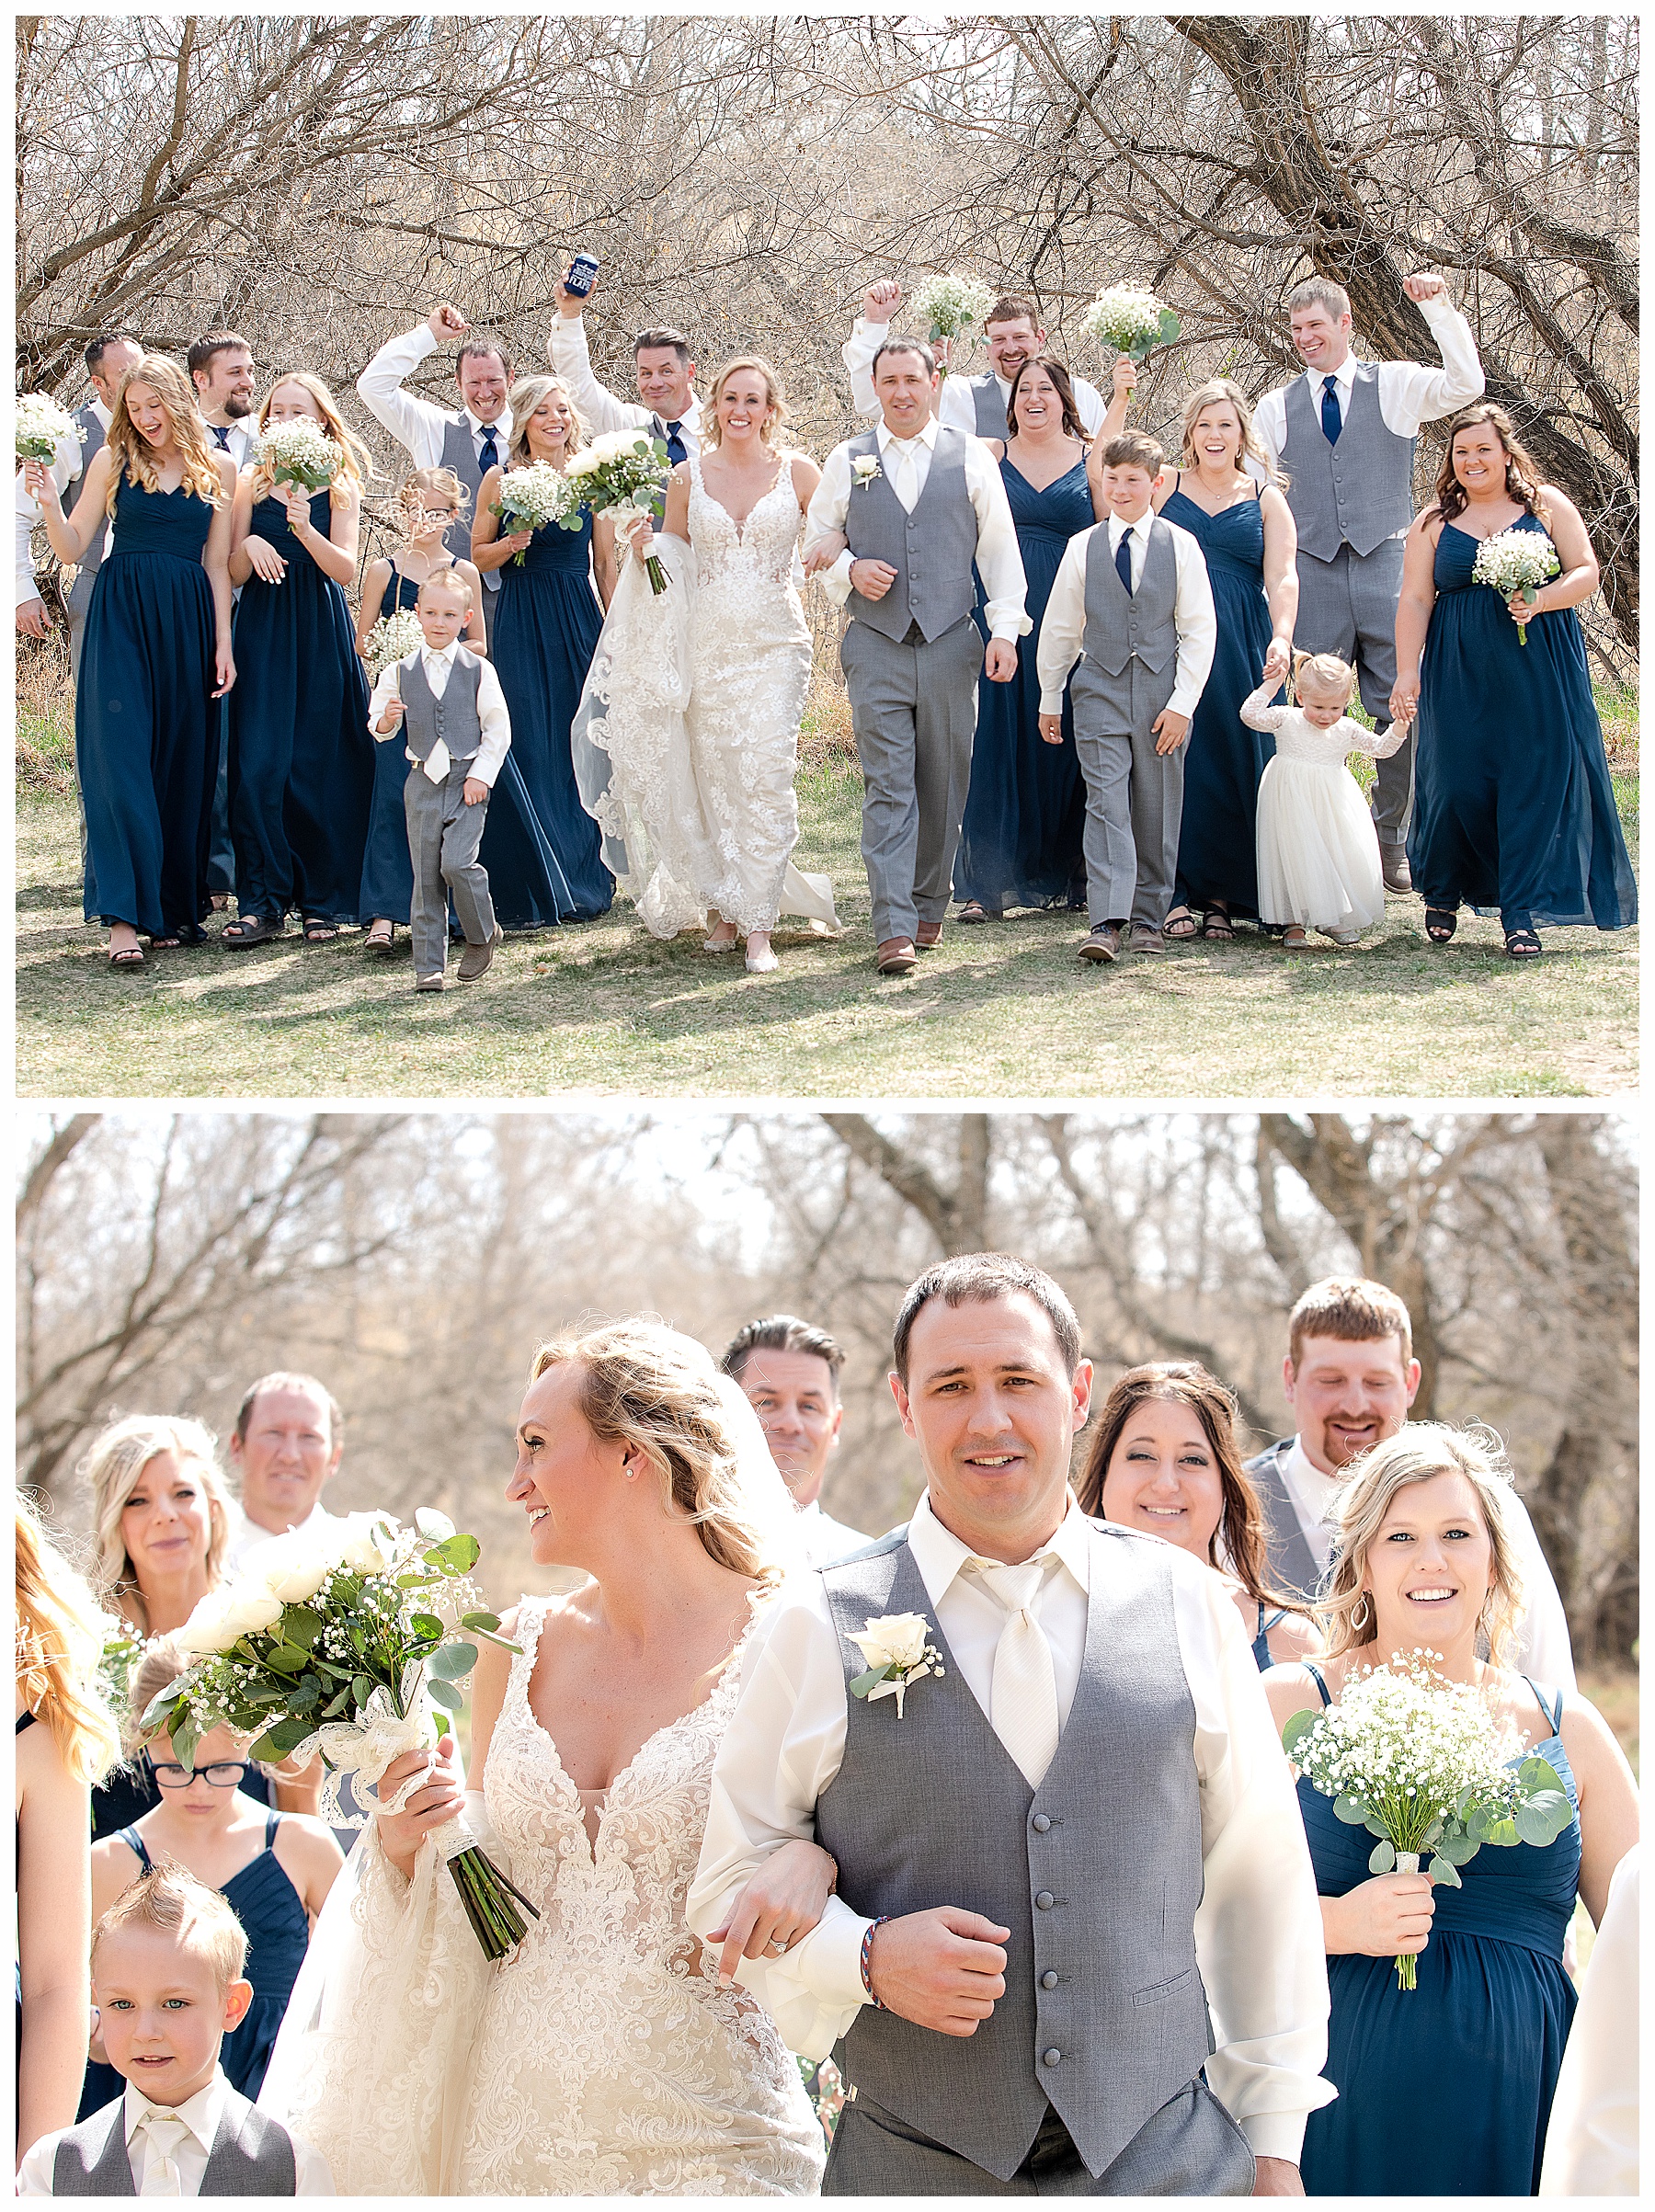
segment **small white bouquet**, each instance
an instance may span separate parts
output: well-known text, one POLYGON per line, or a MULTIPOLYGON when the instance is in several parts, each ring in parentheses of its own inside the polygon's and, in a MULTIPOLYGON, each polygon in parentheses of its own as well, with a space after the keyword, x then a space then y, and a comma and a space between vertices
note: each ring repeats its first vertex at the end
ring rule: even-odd
MULTIPOLYGON (((579 529, 582 493, 578 485, 572 485, 565 475, 546 461, 504 471, 499 486, 499 497, 491 509, 500 519, 507 534, 520 530, 535 530, 555 522, 568 529, 579 529)), ((526 548, 514 554, 514 564, 525 564, 526 548)))
POLYGON ((994 293, 988 286, 957 270, 923 279, 912 295, 911 309, 921 324, 928 326, 930 340, 953 339, 972 324, 981 325, 994 302, 994 293))
POLYGON ((84 445, 86 431, 74 422, 70 414, 46 393, 33 393, 21 395, 16 403, 16 454, 18 459, 30 459, 48 463, 52 461, 64 436, 72 435, 84 445))
MULTIPOLYGON (((468 1576, 481 1547, 439 1513, 420 1510, 410 1530, 384 1512, 350 1514, 316 1537, 293 1530, 249 1551, 240 1575, 207 1594, 174 1639, 194 1660, 145 1710, 144 1732, 165 1728, 187 1768, 201 1736, 218 1725, 255 1738, 250 1756, 265 1761, 324 1759, 323 1818, 331 1825, 362 1827, 370 1816, 340 1808, 336 1774, 348 1770, 374 1785, 402 1753, 429 1747, 443 1731, 436 1708, 457 1713, 465 1702, 459 1684, 476 1663, 478 1647, 460 1631, 519 1650, 498 1636, 499 1619, 481 1607, 468 1576)), ((482 1851, 462 1819, 433 1831, 485 1956, 503 1957, 528 1931, 517 1907, 540 1914, 482 1851)), ((417 1773, 380 1809, 396 1812, 427 1778, 417 1773)))
MULTIPOLYGON (((1561 571, 1560 558, 1547 533, 1511 527, 1481 541, 1474 562, 1473 581, 1494 587, 1508 603, 1513 596, 1520 597, 1526 606, 1534 606, 1538 587, 1561 571)), ((1519 645, 1526 646, 1526 623, 1518 623, 1519 645)))
POLYGON ((863 1631, 851 1635, 869 1666, 847 1686, 850 1694, 872 1703, 887 1696, 895 1697, 897 1718, 902 1718, 907 1688, 930 1674, 940 1678, 945 1673, 938 1648, 929 1641, 930 1625, 921 1613, 873 1616, 866 1621, 863 1631))
POLYGON ((1181 335, 1181 319, 1152 293, 1139 287, 1113 286, 1101 289, 1083 314, 1082 325, 1107 353, 1126 355, 1141 364, 1156 345, 1173 342, 1181 335))
POLYGON ((258 462, 270 469, 273 484, 291 483, 312 495, 331 485, 342 465, 344 456, 341 445, 327 436, 319 424, 302 416, 268 428, 260 436, 257 450, 258 462))
MULTIPOLYGON (((1522 1757, 1516 1732, 1498 1720, 1476 1686, 1446 1681, 1433 1670, 1434 1654, 1418 1648, 1402 1660, 1375 1667, 1347 1682, 1339 1702, 1320 1712, 1307 1710, 1293 1716, 1282 1733, 1286 1753, 1318 1791, 1332 1799, 1335 1817, 1378 1838, 1369 1861, 1371 1874, 1418 1873, 1423 1853, 1434 1853, 1425 1873, 1434 1884, 1461 1887, 1459 1870, 1482 1846, 1549 1845, 1570 1824, 1571 1807, 1553 1766, 1536 1756, 1522 1757)), ((1399 1990, 1416 1987, 1415 1955, 1399 1954, 1395 1962, 1399 1990)))
MULTIPOLYGON (((588 503, 594 514, 659 516, 663 479, 670 464, 666 443, 643 428, 601 434, 570 461, 566 479, 576 491, 573 518, 560 518, 561 526, 571 530, 579 528, 578 503, 588 503)), ((653 552, 644 562, 653 591, 658 596, 668 588, 668 573, 653 552)))
POLYGON ((404 609, 381 618, 369 633, 365 642, 366 656, 374 682, 390 667, 421 647, 424 642, 423 632, 414 610, 404 609))

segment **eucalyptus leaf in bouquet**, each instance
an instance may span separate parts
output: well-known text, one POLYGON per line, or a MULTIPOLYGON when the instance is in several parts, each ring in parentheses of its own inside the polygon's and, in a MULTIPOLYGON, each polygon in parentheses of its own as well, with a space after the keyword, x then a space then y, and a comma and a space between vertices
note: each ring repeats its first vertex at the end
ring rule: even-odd
MULTIPOLYGON (((594 515, 612 514, 623 519, 643 514, 657 520, 662 511, 662 484, 671 462, 665 442, 641 428, 603 433, 571 459, 565 474, 576 496, 572 514, 559 518, 561 527, 572 530, 579 528, 579 502, 589 505, 594 515)), ((663 564, 652 552, 644 563, 654 593, 658 596, 666 591, 669 581, 663 564)))

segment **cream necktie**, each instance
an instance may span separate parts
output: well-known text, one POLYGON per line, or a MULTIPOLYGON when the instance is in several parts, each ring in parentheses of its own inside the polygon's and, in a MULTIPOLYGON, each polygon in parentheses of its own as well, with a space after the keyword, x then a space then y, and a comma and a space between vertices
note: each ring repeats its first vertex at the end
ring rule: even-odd
POLYGON ((896 467, 892 479, 892 488, 906 511, 911 514, 918 502, 917 465, 911 444, 895 440, 889 450, 896 456, 896 467))
POLYGON ((139 2195, 177 2197, 182 2195, 181 2182, 176 2152, 193 2132, 186 2122, 163 2109, 146 2106, 134 2131, 146 2138, 146 2161, 139 2195))
MULTIPOLYGON (((421 766, 423 772, 431 782, 440 784, 446 781, 451 763, 451 756, 444 741, 439 736, 421 766)), ((451 665, 444 661, 440 656, 428 653, 425 656, 424 667, 428 683, 436 700, 439 696, 436 687, 430 682, 434 670, 445 670, 443 696, 451 672, 451 665)))
POLYGON ((1009 1614, 995 1651, 990 1696, 990 1722, 997 1736, 1033 1787, 1039 1786, 1058 1744, 1059 1720, 1055 1670, 1049 1645, 1033 1610, 1054 1555, 1015 1566, 982 1562, 980 1579, 1009 1614))

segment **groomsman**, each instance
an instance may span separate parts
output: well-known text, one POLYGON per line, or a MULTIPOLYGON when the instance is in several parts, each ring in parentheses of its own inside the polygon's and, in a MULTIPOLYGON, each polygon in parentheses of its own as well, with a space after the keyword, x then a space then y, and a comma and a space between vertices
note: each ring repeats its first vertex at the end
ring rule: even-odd
POLYGON ((976 436, 939 424, 931 411, 938 382, 932 350, 921 340, 896 337, 883 344, 873 361, 873 382, 883 410, 879 426, 833 449, 809 508, 805 542, 843 535, 848 542, 830 567, 819 553, 805 565, 827 569, 825 587, 851 615, 839 649, 864 781, 862 849, 870 882, 879 973, 904 975, 942 936, 969 779, 979 675, 1009 682, 1017 669, 1016 639, 1031 631, 1021 552, 999 467, 976 436), (974 621, 975 567, 983 583, 989 638, 986 652, 974 621))
MULTIPOLYGON (((1406 534, 1412 519, 1415 438, 1421 424, 1449 416, 1484 392, 1484 377, 1469 325, 1453 306, 1440 276, 1417 272, 1403 287, 1421 310, 1444 357, 1441 370, 1404 361, 1364 362, 1352 351, 1350 298, 1341 287, 1319 277, 1297 285, 1286 299, 1293 342, 1307 365, 1304 375, 1258 400, 1253 424, 1271 461, 1287 478, 1284 488, 1297 528, 1300 596, 1295 644, 1307 652, 1332 652, 1357 667, 1361 699, 1381 733, 1388 727, 1395 671, 1395 627, 1406 534)), ((1412 734, 1394 755, 1378 762, 1373 807, 1387 888, 1402 893, 1411 888, 1405 845, 1412 788, 1414 745, 1412 734)))
MULTIPOLYGON (((238 470, 246 465, 257 439, 255 364, 250 346, 238 333, 222 330, 204 335, 189 347, 185 359, 198 396, 198 410, 216 449, 229 454, 238 470)), ((230 701, 227 696, 218 704, 219 747, 207 884, 215 906, 223 907, 234 887, 234 850, 230 835, 228 774, 230 701)), ((239 601, 239 586, 232 596, 239 601)))
POLYGON ((335 1518, 320 1503, 323 1488, 338 1471, 344 1446, 342 1412, 331 1393, 314 1376, 279 1370, 257 1380, 245 1393, 229 1445, 231 1467, 239 1483, 239 1524, 232 1530, 227 1563, 234 1569, 251 1547, 291 1529, 320 1534, 335 1518))
MULTIPOLYGON (((1403 1429, 1419 1387, 1421 1367, 1411 1352, 1411 1324, 1407 1306, 1392 1290, 1373 1280, 1327 1278, 1309 1286, 1289 1317, 1289 1347, 1283 1364, 1284 1389, 1300 1424, 1295 1436, 1279 1440, 1245 1465, 1263 1504, 1271 1570, 1275 1582, 1302 1595, 1314 1594, 1329 1566, 1338 1493, 1346 1466, 1362 1453, 1403 1429)), ((1527 1607, 1518 1625, 1519 1667, 1540 1682, 1573 1690, 1575 1674, 1567 1621, 1552 1575, 1524 1505, 1513 1491, 1508 1514, 1518 1545, 1527 1607)))
MULTIPOLYGON (((952 374, 943 379, 937 416, 942 424, 980 437, 1004 439, 1009 436, 1007 413, 1011 382, 1022 364, 1046 348, 1046 335, 1033 301, 1010 294, 992 306, 984 325, 990 367, 976 376, 952 374)), ((889 335, 889 319, 903 295, 900 285, 887 279, 870 287, 864 295, 864 307, 841 351, 851 378, 853 400, 859 416, 873 416, 880 412, 870 372, 873 353, 889 335)), ((1095 436, 1104 422, 1108 402, 1085 378, 1070 375, 1078 410, 1088 434, 1095 436)))
POLYGON ((821 1509, 820 1497, 828 1463, 839 1445, 843 1412, 838 1393, 845 1352, 827 1331, 784 1313, 747 1323, 727 1346, 720 1363, 754 1408, 778 1468, 792 1495, 804 1524, 807 1565, 818 1568, 848 1556, 872 1541, 867 1535, 832 1519, 821 1509))
MULTIPOLYGON (((371 413, 408 451, 417 468, 449 467, 471 493, 471 510, 455 518, 443 540, 455 560, 470 560, 472 519, 482 483, 490 468, 506 463, 513 428, 508 397, 512 366, 496 339, 469 334, 472 327, 455 306, 446 302, 436 304, 425 323, 382 346, 358 380, 356 390, 371 413), (455 377, 462 406, 451 412, 404 389, 405 380, 439 345, 461 339, 455 377)), ((485 572, 483 615, 486 640, 501 577, 496 570, 485 572)))
POLYGON ((673 465, 700 453, 702 442, 702 405, 695 389, 696 367, 687 336, 672 326, 651 327, 639 333, 633 340, 638 402, 622 399, 599 383, 591 364, 582 313, 590 300, 570 292, 561 280, 554 289, 559 310, 548 336, 548 359, 591 432, 598 434, 645 427, 665 443, 673 465))

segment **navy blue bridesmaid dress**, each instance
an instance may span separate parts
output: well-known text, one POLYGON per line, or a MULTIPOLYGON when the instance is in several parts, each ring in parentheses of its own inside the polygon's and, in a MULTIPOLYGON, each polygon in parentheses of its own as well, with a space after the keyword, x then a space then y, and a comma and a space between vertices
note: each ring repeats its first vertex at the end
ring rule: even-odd
MULTIPOLYGON (((1327 1958, 1331 2004, 1326 2076, 1341 2092, 1336 2102, 1308 2115, 1300 2171, 1307 2195, 1531 2195, 1537 2191, 1549 2112, 1576 1998, 1560 1959, 1580 1880, 1581 1841, 1578 1819, 1548 1846, 1484 1847, 1462 1871, 1462 1888, 1436 1887, 1430 1939, 1417 1961, 1417 1989, 1399 1991, 1392 1959, 1352 1954, 1327 1958)), ((1369 1878, 1370 1833, 1337 1820, 1330 1801, 1302 1778, 1296 1784, 1319 1895, 1342 1896, 1369 1878)), ((1575 1782, 1559 1737, 1561 1693, 1551 1702, 1534 1689, 1553 1733, 1530 1754, 1548 1761, 1577 1807, 1575 1782)))
MULTIPOLYGON (((251 576, 242 589, 233 633, 238 678, 231 697, 229 796, 239 914, 279 920, 293 908, 308 920, 334 926, 355 924, 375 768, 367 724, 370 692, 343 588, 325 574, 289 528, 285 503, 268 496, 254 504, 250 528, 287 561, 286 578, 277 585, 251 576)), ((311 526, 325 537, 330 526, 329 494, 324 489, 310 499, 311 526)))
MULTIPOLYGON (((1472 577, 1479 541, 1451 522, 1442 528, 1434 560, 1435 599, 1421 658, 1412 828, 1408 842, 1414 886, 1429 906, 1498 911, 1506 930, 1551 926, 1627 927, 1637 918, 1636 891, 1614 798, 1579 622, 1573 609, 1538 613, 1526 624, 1526 644, 1521 645, 1502 596, 1472 577)), ((1539 519, 1525 514, 1513 528, 1541 530, 1539 519)))
MULTIPOLYGON (((373 739, 373 784, 357 909, 364 925, 386 918, 405 928, 411 924, 412 871, 404 793, 409 767, 404 733, 400 729, 383 743, 373 739)), ((378 620, 415 609, 420 583, 397 572, 393 560, 391 576, 382 594, 378 620)))
POLYGON ((1218 625, 1213 667, 1193 715, 1186 749, 1175 903, 1200 910, 1217 901, 1233 914, 1257 918, 1256 818, 1258 785, 1276 747, 1273 735, 1252 730, 1240 721, 1239 707, 1260 681, 1273 630, 1263 582, 1264 536, 1260 498, 1244 496, 1216 516, 1210 515, 1182 491, 1181 483, 1163 504, 1161 515, 1196 538, 1206 562, 1218 625))
MULTIPOLYGON (((1020 644, 1016 674, 1009 683, 980 682, 970 781, 954 873, 954 896, 997 913, 1014 907, 1085 907, 1086 885, 1082 843, 1086 793, 1074 739, 1071 705, 1066 686, 1062 713, 1063 744, 1046 745, 1038 734, 1039 686, 1034 648, 1057 569, 1070 539, 1095 523, 1083 459, 1041 492, 1034 489, 1010 459, 1001 459, 1000 471, 1012 514, 1027 582, 1026 611, 1035 627, 1020 644)), ((974 618, 987 641, 986 599, 979 580, 974 618)))
POLYGON ((216 623, 211 587, 201 560, 215 509, 183 488, 153 493, 124 476, 117 490, 111 550, 99 567, 88 608, 75 703, 75 752, 88 831, 83 908, 87 921, 124 922, 148 936, 199 941, 211 906, 207 873, 218 750, 218 704, 214 701, 216 623))
POLYGON ((508 929, 524 930, 597 918, 611 905, 615 884, 601 858, 601 831, 581 804, 571 757, 570 729, 603 621, 590 576, 591 517, 585 511, 578 533, 552 525, 535 531, 520 567, 509 558, 499 570, 499 591, 489 621, 489 648, 511 718, 511 747, 492 794, 480 849, 498 920, 508 929))

